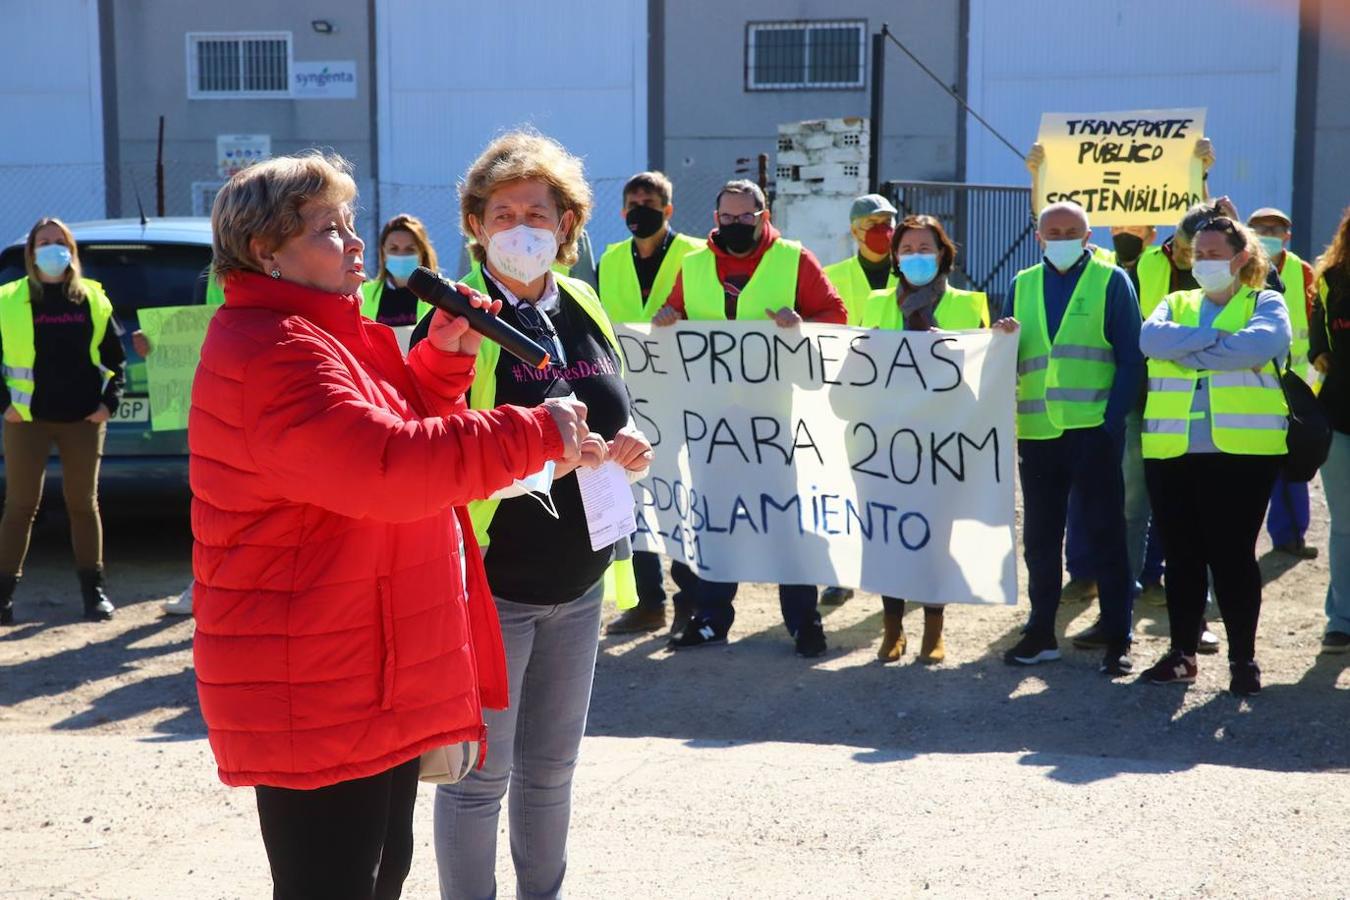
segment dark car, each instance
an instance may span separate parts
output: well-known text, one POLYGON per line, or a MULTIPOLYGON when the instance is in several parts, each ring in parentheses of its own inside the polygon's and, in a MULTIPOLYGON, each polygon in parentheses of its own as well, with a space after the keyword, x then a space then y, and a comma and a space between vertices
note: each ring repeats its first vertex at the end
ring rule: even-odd
MULTIPOLYGON (((127 386, 120 405, 109 424, 100 481, 102 493, 127 491, 141 497, 152 494, 187 497, 187 431, 151 431, 145 362, 132 346, 131 335, 139 327, 138 310, 147 307, 185 306, 203 302, 203 284, 199 280, 212 259, 210 219, 185 217, 148 220, 126 219, 71 223, 84 276, 102 283, 113 305, 127 357, 127 386)), ((25 276, 22 239, 0 252, 0 285, 25 276)), ((47 497, 60 496, 50 479, 59 477, 59 465, 54 457, 49 464, 47 497)))

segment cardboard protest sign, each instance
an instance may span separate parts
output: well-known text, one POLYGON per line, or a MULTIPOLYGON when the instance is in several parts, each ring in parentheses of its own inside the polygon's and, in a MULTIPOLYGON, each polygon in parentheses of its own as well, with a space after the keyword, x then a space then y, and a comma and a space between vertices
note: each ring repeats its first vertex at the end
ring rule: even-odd
POLYGON ((143 308, 138 311, 140 327, 153 348, 146 359, 149 390, 151 429, 157 431, 186 429, 191 398, 191 389, 207 327, 217 308, 208 306, 143 308))
POLYGON ((1189 206, 1203 199, 1203 166, 1194 154, 1196 142, 1204 136, 1205 108, 1094 113, 1047 113, 1042 116, 1038 140, 1045 152, 1033 201, 1037 212, 1047 204, 1065 200, 1077 202, 1088 212, 1093 225, 1175 225, 1189 206))
POLYGON ((712 580, 854 586, 925 603, 1014 603, 1017 595, 1014 549, 1013 418, 1017 337, 989 332, 929 333, 874 331, 809 324, 791 330, 748 322, 687 322, 663 329, 648 325, 618 326, 637 422, 653 443, 656 458, 649 474, 635 486, 639 516, 635 547, 664 552, 712 580))

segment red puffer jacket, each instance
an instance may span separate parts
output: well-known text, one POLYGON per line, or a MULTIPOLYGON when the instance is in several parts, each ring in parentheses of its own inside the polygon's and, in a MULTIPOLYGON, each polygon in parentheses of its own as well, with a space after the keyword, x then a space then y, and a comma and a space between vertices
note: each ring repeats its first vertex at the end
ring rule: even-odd
POLYGON ((546 409, 506 407, 484 412, 466 411, 462 395, 472 379, 473 356, 444 353, 422 341, 405 363, 390 328, 361 319, 358 301, 247 273, 229 278, 225 305, 211 321, 192 391, 189 431, 196 618, 194 657, 201 708, 224 783, 310 789, 382 772, 438 745, 483 738, 482 707, 507 705, 505 662, 499 627, 464 503, 485 496, 562 455, 561 438, 546 409))

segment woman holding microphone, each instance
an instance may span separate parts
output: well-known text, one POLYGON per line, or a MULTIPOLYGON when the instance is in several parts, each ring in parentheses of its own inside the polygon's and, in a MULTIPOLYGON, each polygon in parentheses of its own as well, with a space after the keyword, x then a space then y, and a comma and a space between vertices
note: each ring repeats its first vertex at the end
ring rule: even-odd
MULTIPOLYGON (((226 298, 209 327, 193 389, 189 431, 196 586, 194 656, 200 704, 222 781, 253 788, 277 898, 395 898, 409 869, 420 754, 452 746, 468 756, 484 741, 483 709, 506 704, 506 673, 498 625, 465 505, 550 462, 578 462, 586 435, 583 408, 573 400, 550 400, 530 410, 514 407, 468 412, 463 401, 480 341, 461 319, 437 311, 429 323, 429 338, 405 359, 390 329, 360 316, 364 245, 353 231, 354 183, 342 158, 310 154, 266 160, 234 175, 213 204, 214 265, 226 298)), ((470 302, 495 312, 498 304, 476 294, 470 302)))
MULTIPOLYGON (((510 792, 510 841, 519 897, 559 897, 565 872, 572 778, 587 717, 599 637, 604 576, 615 560, 616 546, 592 547, 574 463, 536 470, 525 490, 506 491, 473 506, 472 513, 504 638, 510 702, 506 710, 487 713, 488 738, 493 748, 482 767, 457 784, 438 787, 435 808, 435 837, 443 898, 495 897, 498 820, 503 798, 510 792)), ((607 458, 634 474, 648 467, 651 445, 631 423, 631 401, 622 377, 622 359, 611 323, 590 285, 550 268, 575 262, 576 242, 592 207, 580 160, 551 139, 534 133, 514 132, 495 139, 472 165, 460 184, 461 226, 481 267, 488 295, 502 304, 501 317, 549 349, 559 366, 542 374, 499 353, 495 344, 481 345, 469 406, 483 410, 504 402, 530 407, 572 394, 585 404, 589 427, 608 442, 607 458)))
POLYGON ((43 218, 30 229, 24 249, 26 276, 0 287, 0 351, 3 355, 5 500, 0 526, 0 626, 14 622, 13 597, 28 549, 32 525, 41 500, 48 457, 54 444, 61 458, 63 490, 86 620, 105 621, 115 612, 103 589, 102 527, 97 498, 98 474, 108 419, 117 408, 123 387, 125 356, 111 302, 98 282, 82 277, 77 245, 68 227, 60 219, 43 218))

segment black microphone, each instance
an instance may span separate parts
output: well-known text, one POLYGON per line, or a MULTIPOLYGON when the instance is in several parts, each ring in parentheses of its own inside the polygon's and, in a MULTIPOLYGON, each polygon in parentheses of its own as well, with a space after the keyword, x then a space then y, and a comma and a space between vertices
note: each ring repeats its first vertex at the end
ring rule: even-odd
POLYGON ((537 369, 546 369, 551 361, 551 353, 535 341, 504 321, 482 309, 471 305, 468 298, 451 283, 429 269, 419 266, 407 277, 406 286, 419 299, 450 314, 466 319, 471 329, 496 343, 517 358, 537 369))

